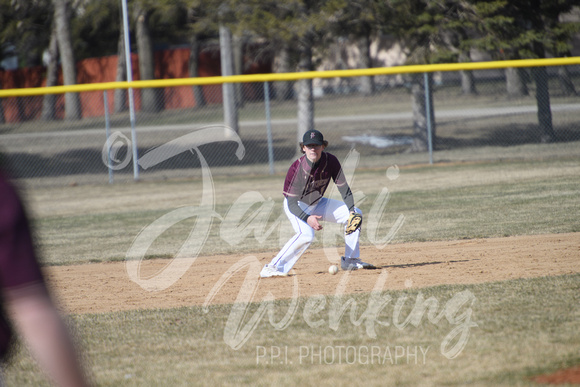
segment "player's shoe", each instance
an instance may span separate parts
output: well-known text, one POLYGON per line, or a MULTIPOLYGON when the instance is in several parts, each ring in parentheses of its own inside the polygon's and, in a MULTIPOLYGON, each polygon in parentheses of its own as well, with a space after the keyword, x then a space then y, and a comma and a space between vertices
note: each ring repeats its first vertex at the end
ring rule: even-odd
POLYGON ((342 270, 348 270, 369 269, 375 269, 377 268, 373 265, 362 261, 358 258, 345 258, 343 255, 341 258, 341 266, 342 270))
POLYGON ((270 265, 266 264, 260 273, 260 277, 263 278, 275 277, 278 276, 283 277, 287 276, 287 274, 278 270, 275 266, 270 265))

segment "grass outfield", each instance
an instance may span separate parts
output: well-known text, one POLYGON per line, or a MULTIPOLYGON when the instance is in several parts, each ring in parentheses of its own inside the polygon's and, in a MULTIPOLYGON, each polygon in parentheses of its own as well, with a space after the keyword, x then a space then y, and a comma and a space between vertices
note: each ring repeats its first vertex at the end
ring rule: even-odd
MULTIPOLYGON (((365 385, 384 386, 446 385, 517 386, 535 385, 528 378, 580 363, 578 326, 580 294, 580 274, 462 286, 441 286, 383 293, 393 298, 375 319, 389 326, 375 325, 376 338, 369 338, 365 324, 355 324, 369 303, 369 295, 348 296, 360 307, 353 318, 347 311, 333 330, 329 323, 331 296, 327 297, 327 309, 312 316, 322 323, 315 327, 303 316, 308 300, 300 299, 298 308, 288 326, 280 330, 275 330, 266 313, 240 349, 233 349, 224 342, 226 323, 233 305, 210 306, 206 312, 202 307, 149 310, 71 316, 70 321, 78 332, 96 383, 101 386, 280 385, 360 385, 364 374, 365 385), (399 325, 412 314, 417 315, 415 305, 421 298, 437 300, 436 314, 449 309, 448 302, 461 292, 469 292, 472 301, 437 322, 426 312, 418 314, 419 318, 405 326, 399 325), (467 334, 457 358, 449 359, 442 354, 441 345, 457 326, 467 334), (399 304, 404 305, 399 312, 395 307, 399 304), (463 318, 470 311, 470 319, 463 318)), ((7 386, 43 385, 44 381, 27 355, 21 351, 6 372, 7 386)), ((289 308, 289 301, 277 301, 273 308, 276 323, 289 308)), ((453 347, 462 338, 458 334, 445 350, 453 347)), ((249 312, 254 313, 259 305, 250 305, 249 312)))

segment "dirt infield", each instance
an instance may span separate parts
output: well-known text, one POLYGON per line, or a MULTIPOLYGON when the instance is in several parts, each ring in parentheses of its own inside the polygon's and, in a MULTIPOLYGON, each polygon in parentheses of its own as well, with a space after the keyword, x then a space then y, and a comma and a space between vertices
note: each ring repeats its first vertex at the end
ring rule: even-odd
POLYGON ((566 384, 566 385, 573 384, 580 384, 580 366, 557 371, 551 374, 543 375, 538 376, 531 379, 533 381, 537 383, 544 384, 549 384, 553 385, 566 384))
MULTIPOLYGON (((580 233, 558 234, 434 242, 411 243, 390 245, 382 250, 371 247, 361 247, 361 257, 377 266, 383 270, 365 270, 349 273, 341 271, 335 276, 328 273, 330 262, 323 250, 310 250, 300 259, 289 277, 261 279, 255 282, 256 291, 253 300, 259 301, 270 291, 276 299, 290 298, 297 289, 301 296, 336 294, 339 284, 345 285, 344 293, 360 293, 371 292, 386 269, 388 276, 382 290, 392 289, 419 288, 443 284, 470 284, 504 280, 576 273, 580 272, 580 233)), ((138 309, 171 308, 203 304, 213 288, 233 266, 247 259, 247 255, 229 256, 199 256, 182 277, 165 290, 157 292, 146 291, 129 279, 124 262, 115 262, 66 266, 46 267, 46 275, 63 310, 68 313, 96 313, 138 309)), ((246 277, 247 267, 231 277, 216 294, 211 303, 231 303, 235 301, 243 285, 255 280, 257 276, 246 277)), ((143 261, 140 273, 142 277, 154 276, 172 260, 166 259, 143 261)), ((254 268, 270 261, 271 254, 262 253, 255 256, 254 268)))

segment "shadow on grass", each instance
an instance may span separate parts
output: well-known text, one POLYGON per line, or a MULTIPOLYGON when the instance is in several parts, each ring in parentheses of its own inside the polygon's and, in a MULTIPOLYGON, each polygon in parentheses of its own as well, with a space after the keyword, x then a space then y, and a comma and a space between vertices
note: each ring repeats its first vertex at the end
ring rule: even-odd
MULTIPOLYGON (((101 149, 83 148, 78 148, 50 154, 27 153, 21 152, 4 154, 14 176, 20 178, 55 177, 82 174, 108 174, 108 168, 103 159, 101 149)), ((201 154, 210 167, 234 166, 240 166, 264 163, 268 163, 268 151, 266 141, 245 140, 243 143, 245 148, 245 156, 240 160, 236 157, 237 143, 231 142, 222 142, 203 145, 199 147, 201 154)), ((147 169, 147 171, 176 170, 195 169, 201 167, 201 162, 195 152, 183 152, 147 169)), ((275 144, 274 160, 286 160, 292 158, 296 151, 295 147, 282 144, 275 144)), ((131 151, 125 148, 120 150, 116 156, 117 159, 122 161, 131 156, 126 153, 131 151)), ((132 173, 132 161, 128 163, 123 169, 115 170, 115 173, 132 173)), ((150 149, 140 147, 137 154, 142 157, 150 149)))
MULTIPOLYGON (((445 133, 437 137, 437 150, 446 150, 470 147, 499 146, 505 147, 529 144, 538 144, 542 143, 543 132, 540 128, 538 124, 514 124, 495 126, 488 129, 482 129, 474 132, 473 128, 463 130, 459 129, 445 130, 446 126, 456 126, 462 124, 454 121, 452 124, 448 123, 440 124, 439 129, 445 133)), ((580 140, 580 127, 572 125, 568 125, 553 128, 555 137, 551 142, 556 143, 562 143, 580 140)))

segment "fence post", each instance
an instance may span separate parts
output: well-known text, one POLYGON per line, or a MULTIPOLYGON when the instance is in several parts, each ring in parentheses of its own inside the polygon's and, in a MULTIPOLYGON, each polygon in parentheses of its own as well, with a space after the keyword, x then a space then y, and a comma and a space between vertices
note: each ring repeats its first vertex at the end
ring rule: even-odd
MULTIPOLYGON (((103 93, 104 104, 105 122, 106 137, 107 145, 109 140, 110 132, 110 123, 108 107, 108 103, 107 90, 104 90, 103 93)), ((111 164, 110 145, 107 150, 107 163, 109 179, 109 183, 112 184, 113 182, 113 169, 111 168, 111 164)))
MULTIPOLYGON (((130 110, 130 116, 132 148, 132 152, 134 176, 134 181, 139 179, 138 153, 135 123, 135 112, 134 101, 133 88, 129 87, 128 91, 130 110)), ((126 60, 127 81, 132 83, 132 67, 130 51, 130 44, 128 22, 127 0, 122 0, 123 23, 124 33, 124 44, 126 60)))
POLYGON ((428 143, 429 163, 433 165, 433 145, 432 133, 431 110, 430 90, 429 83, 429 77, 428 73, 424 73, 425 95, 426 115, 427 137, 428 143))
POLYGON ((270 108, 269 89, 269 84, 266 80, 264 83, 264 95, 266 116, 267 132, 268 152, 269 166, 270 174, 273 175, 274 173, 274 165, 273 148, 273 144, 271 122, 270 108))

